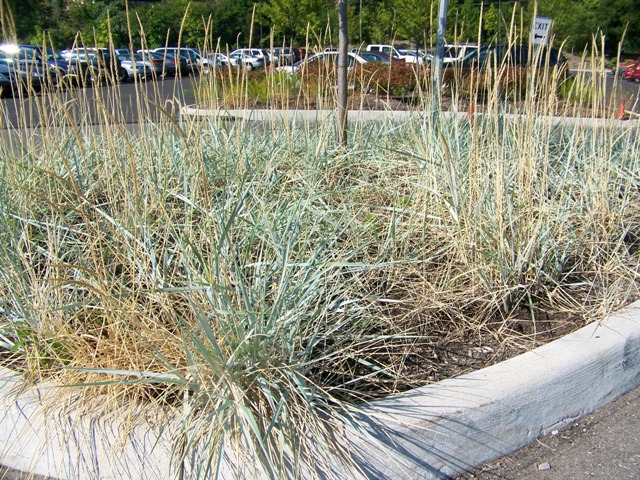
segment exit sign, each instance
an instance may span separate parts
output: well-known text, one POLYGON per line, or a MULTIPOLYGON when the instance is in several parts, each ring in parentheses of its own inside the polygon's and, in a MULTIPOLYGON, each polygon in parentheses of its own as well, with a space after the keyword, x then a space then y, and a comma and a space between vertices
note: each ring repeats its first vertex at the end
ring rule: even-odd
POLYGON ((552 19, 547 17, 535 17, 533 21, 531 34, 533 44, 540 45, 546 45, 549 43, 551 27, 552 19))

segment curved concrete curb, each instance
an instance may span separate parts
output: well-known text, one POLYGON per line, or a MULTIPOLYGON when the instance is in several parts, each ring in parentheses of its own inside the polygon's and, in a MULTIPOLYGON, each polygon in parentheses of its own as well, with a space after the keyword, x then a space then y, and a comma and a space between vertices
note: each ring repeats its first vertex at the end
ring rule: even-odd
MULTIPOLYGON (((538 437, 573 421, 640 385, 640 301, 603 320, 589 325, 567 336, 512 359, 490 367, 376 402, 364 408, 362 418, 368 425, 367 431, 352 431, 347 434, 354 453, 369 478, 446 478, 476 465, 510 453, 538 437)), ((15 389, 22 381, 11 372, 2 368, 0 375, 0 464, 39 475, 72 479, 152 479, 167 478, 172 466, 172 442, 150 428, 127 433, 125 442, 121 441, 124 421, 87 418, 54 410, 43 413, 40 407, 51 387, 32 388, 16 397, 15 389)), ((349 472, 336 472, 336 478, 354 478, 349 472)))
MULTIPOLYGON (((180 110, 180 119, 189 118, 195 118, 211 120, 254 123, 270 125, 279 124, 293 124, 316 125, 324 123, 328 120, 335 121, 336 115, 336 110, 279 110, 275 109, 267 110, 263 109, 249 110, 214 110, 202 108, 195 106, 182 106, 180 110)), ((348 110, 347 115, 347 121, 353 124, 365 124, 369 122, 390 122, 398 124, 417 119, 432 118, 432 111, 363 110, 348 110)), ((535 116, 535 122, 541 124, 581 126, 595 128, 635 129, 640 126, 640 122, 632 120, 620 120, 605 118, 592 118, 535 116)), ((469 114, 465 112, 442 112, 442 117, 448 120, 456 118, 464 120, 469 119, 469 114)), ((523 114, 503 114, 504 119, 526 121, 529 117, 523 114)), ((475 113, 474 117, 481 118, 483 113, 475 113)))
POLYGON ((360 439, 355 442, 365 453, 366 462, 362 465, 376 478, 445 478, 512 452, 536 439, 568 424, 617 398, 640 384, 640 301, 601 321, 591 324, 569 335, 514 358, 484 369, 377 402, 366 411, 371 427, 369 431, 379 442, 360 439))

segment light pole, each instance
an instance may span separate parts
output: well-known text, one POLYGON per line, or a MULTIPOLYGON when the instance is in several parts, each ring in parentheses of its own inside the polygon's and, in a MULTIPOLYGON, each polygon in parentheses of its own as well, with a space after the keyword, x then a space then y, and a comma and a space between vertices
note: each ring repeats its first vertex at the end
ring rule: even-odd
POLYGON ((437 30, 436 49, 436 54, 434 58, 433 87, 433 105, 434 115, 440 110, 441 104, 441 94, 443 70, 444 45, 446 32, 448 5, 448 0, 440 0, 439 6, 437 30))
POLYGON ((338 76, 337 83, 337 116, 338 123, 337 134, 338 144, 342 147, 346 147, 347 143, 347 111, 348 91, 347 78, 348 56, 348 17, 347 0, 338 0, 339 12, 339 30, 338 59, 337 72, 338 76))

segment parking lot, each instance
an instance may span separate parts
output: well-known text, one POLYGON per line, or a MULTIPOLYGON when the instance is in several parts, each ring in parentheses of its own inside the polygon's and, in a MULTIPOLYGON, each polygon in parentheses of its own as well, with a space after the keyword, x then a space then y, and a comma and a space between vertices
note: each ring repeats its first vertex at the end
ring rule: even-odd
MULTIPOLYGON (((634 113, 635 114, 640 114, 640 83, 636 82, 630 82, 623 79, 619 79, 617 85, 617 90, 616 97, 614 100, 614 104, 619 105, 624 99, 625 105, 625 109, 634 113)), ((611 92, 613 88, 614 77, 608 74, 606 79, 607 85, 607 91, 611 92)))
POLYGON ((54 92, 43 92, 37 95, 4 98, 0 99, 2 103, 0 122, 0 128, 32 128, 42 126, 58 126, 64 124, 79 123, 80 119, 89 124, 117 123, 128 124, 167 120, 167 115, 176 116, 181 105, 189 105, 195 102, 194 94, 196 77, 169 77, 163 80, 151 80, 144 82, 128 82, 116 85, 103 85, 71 88, 54 92), (65 105, 62 110, 59 105, 65 105))
MULTIPOLYGON (((167 116, 177 117, 180 107, 195 104, 195 92, 197 77, 173 77, 136 83, 128 82, 116 85, 101 85, 67 89, 55 92, 46 92, 30 96, 2 98, 0 129, 29 128, 77 123, 81 120, 90 124, 120 123, 129 124, 168 120, 167 116), (60 110, 60 105, 64 105, 64 109, 60 110)), ((625 109, 633 119, 640 113, 640 83, 618 79, 614 98, 612 104, 618 106, 624 100, 625 109)), ((608 94, 613 95, 614 76, 607 73, 604 77, 608 94)))

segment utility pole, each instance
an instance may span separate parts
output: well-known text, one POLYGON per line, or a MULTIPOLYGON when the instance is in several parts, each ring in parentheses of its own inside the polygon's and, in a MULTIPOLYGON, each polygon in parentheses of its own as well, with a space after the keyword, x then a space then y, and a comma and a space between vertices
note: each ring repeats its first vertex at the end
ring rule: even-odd
POLYGON ((441 94, 443 74, 443 68, 444 46, 447 22, 448 0, 440 0, 439 7, 437 29, 436 50, 436 54, 434 58, 433 85, 433 105, 434 115, 441 110, 441 94))
POLYGON ((347 144, 347 113, 348 91, 347 77, 348 57, 348 19, 347 0, 338 0, 339 12, 339 32, 337 77, 337 123, 337 137, 338 145, 345 148, 347 144))

